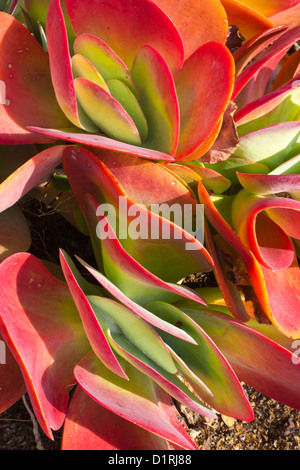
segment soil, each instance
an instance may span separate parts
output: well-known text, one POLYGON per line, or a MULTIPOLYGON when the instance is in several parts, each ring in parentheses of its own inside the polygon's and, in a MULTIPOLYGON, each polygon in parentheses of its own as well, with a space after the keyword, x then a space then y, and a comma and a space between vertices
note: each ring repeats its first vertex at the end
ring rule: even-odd
MULTIPOLYGON (((176 406, 180 413, 183 424, 187 425, 188 431, 200 450, 300 450, 300 411, 295 410, 270 399, 248 386, 243 385, 254 411, 255 419, 249 423, 242 422, 221 415, 215 420, 208 420, 197 415, 185 407, 176 402, 176 406)), ((28 200, 21 205, 30 226, 32 237, 32 244, 30 252, 41 258, 51 262, 58 263, 58 249, 62 248, 71 254, 79 254, 88 262, 93 263, 93 252, 88 238, 81 234, 62 217, 50 208, 35 200, 28 200)), ((28 396, 26 395, 9 409, 0 415, 0 450, 60 450, 62 429, 54 433, 54 441, 48 439, 40 428, 33 414, 28 396)), ((190 287, 209 284, 213 286, 214 282, 210 275, 199 277, 192 275, 185 281, 190 287)))

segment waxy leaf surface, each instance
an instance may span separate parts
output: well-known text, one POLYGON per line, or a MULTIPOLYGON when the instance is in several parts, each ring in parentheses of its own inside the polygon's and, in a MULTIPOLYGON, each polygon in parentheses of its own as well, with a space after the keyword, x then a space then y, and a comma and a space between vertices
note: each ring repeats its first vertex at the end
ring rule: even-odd
POLYGON ((180 114, 180 134, 178 146, 176 154, 176 160, 186 157, 200 147, 210 135, 219 122, 226 108, 232 92, 234 75, 234 63, 231 55, 226 47, 219 43, 211 41, 198 48, 194 53, 184 64, 183 67, 177 76, 175 82, 179 102, 180 114), (215 77, 223 77, 219 80, 215 77))
POLYGON ((0 298, 0 318, 1 334, 9 346, 21 370, 34 411, 44 432, 49 438, 53 438, 51 428, 55 430, 59 429, 64 421, 68 403, 67 387, 75 383, 73 369, 75 365, 90 349, 81 325, 81 321, 66 284, 53 277, 45 267, 42 262, 30 254, 21 253, 13 255, 1 263, 0 268, 1 285, 5 282, 6 288, 0 298))
POLYGON ((177 147, 179 132, 179 109, 173 77, 163 57, 152 47, 147 45, 140 48, 136 55, 131 71, 132 78, 137 88, 140 98, 140 103, 146 118, 148 125, 148 134, 144 146, 152 148, 173 156, 177 147))
POLYGON ((186 60, 198 47, 209 41, 217 41, 225 44, 228 28, 228 24, 225 11, 218 0, 212 0, 208 2, 205 0, 189 1, 183 0, 179 2, 175 0, 153 0, 169 17, 175 25, 180 35, 183 42, 186 60))
POLYGON ((0 382, 1 386, 0 395, 0 413, 3 413, 5 411, 18 401, 26 392, 26 388, 20 368, 13 355, 0 334, 0 349, 1 353, 0 372, 0 382))
POLYGON ((128 381, 117 376, 104 367, 98 359, 93 354, 89 354, 77 364, 74 371, 77 381, 84 390, 90 396, 98 403, 112 411, 121 417, 126 419, 137 425, 185 448, 194 448, 189 439, 180 432, 166 416, 163 408, 159 404, 167 400, 167 395, 149 378, 140 372, 128 363, 121 359, 122 365, 129 379, 128 381))
POLYGON ((77 387, 71 399, 64 427, 62 441, 62 450, 106 450, 110 451, 115 450, 169 450, 168 444, 166 440, 138 426, 110 411, 91 398, 79 387, 77 387))
POLYGON ((24 26, 14 18, 6 13, 0 12, 0 42, 2 51, 0 61, 0 140, 1 144, 28 144, 36 142, 51 142, 52 139, 34 134, 27 129, 28 126, 61 127, 68 127, 68 121, 58 106, 51 81, 48 58, 47 54, 24 26))
POLYGON ((83 214, 86 210, 86 194, 90 193, 99 204, 108 203, 115 207, 118 218, 118 229, 116 233, 126 251, 132 256, 144 267, 155 275, 167 282, 177 282, 190 272, 208 271, 212 269, 210 257, 202 244, 191 235, 177 225, 133 203, 128 197, 118 182, 104 164, 95 156, 86 150, 68 147, 64 155, 64 167, 83 214), (158 233, 168 234, 168 238, 151 237, 153 227, 158 227, 158 233), (134 240, 131 235, 139 222, 142 226, 140 236, 134 235, 134 240), (160 260, 163 252, 165 263, 161 266, 160 260))
POLYGON ((214 409, 221 413, 235 417, 242 420, 249 421, 253 420, 253 413, 250 405, 233 370, 224 357, 222 353, 215 345, 208 335, 191 319, 177 307, 161 302, 154 302, 147 307, 163 319, 173 324, 180 323, 182 329, 191 335, 197 343, 196 345, 180 341, 163 333, 162 336, 165 342, 179 358, 178 367, 186 382, 190 384, 197 395, 214 409), (201 381, 205 384, 210 393, 202 386, 201 381), (187 372, 187 366, 190 370, 190 373, 187 372))
POLYGON ((62 269, 69 288, 81 318, 84 329, 94 352, 100 359, 106 367, 122 377, 127 378, 125 374, 113 352, 99 323, 91 305, 86 296, 97 293, 96 287, 91 288, 82 277, 78 271, 70 257, 62 250, 60 252, 60 260, 62 269))
POLYGON ((241 323, 227 315, 213 310, 209 311, 201 312, 201 309, 181 306, 182 309, 196 322, 203 328, 221 350, 241 380, 258 390, 262 393, 291 407, 298 409, 300 405, 299 396, 299 368, 293 361, 293 356, 290 352, 275 341, 256 331, 246 324, 241 323))
POLYGON ((125 3, 120 0, 93 0, 89 1, 88 9, 80 0, 67 1, 68 11, 72 25, 77 36, 83 33, 87 33, 95 35, 107 43, 113 50, 126 64, 129 69, 139 48, 147 44, 155 48, 165 59, 170 67, 174 72, 181 68, 183 59, 183 47, 181 39, 175 27, 168 17, 152 2, 146 0, 142 2, 135 0, 130 0, 125 3))
POLYGON ((45 176, 56 168, 62 162, 62 154, 65 146, 53 146, 39 153, 27 161, 21 166, 4 181, 0 185, 0 194, 1 198, 0 207, 0 212, 1 212, 15 204, 27 193, 39 183, 45 176))

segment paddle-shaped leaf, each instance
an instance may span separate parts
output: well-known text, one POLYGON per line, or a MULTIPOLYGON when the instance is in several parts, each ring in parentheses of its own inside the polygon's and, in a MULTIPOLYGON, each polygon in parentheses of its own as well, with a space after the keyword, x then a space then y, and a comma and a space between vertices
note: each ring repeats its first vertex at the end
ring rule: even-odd
POLYGON ((234 0, 221 0, 221 2, 224 7, 226 11, 228 20, 230 25, 236 25, 239 29, 240 33, 246 40, 250 40, 254 36, 273 27, 273 23, 263 15, 253 9, 241 4, 241 2, 234 0))
POLYGON ((203 44, 209 41, 217 41, 224 44, 227 36, 228 28, 226 14, 219 1, 215 0, 208 2, 205 0, 199 0, 191 2, 184 0, 179 1, 169 0, 153 0, 169 17, 175 25, 181 37, 184 46, 185 60, 203 44))
MULTIPOLYGON (((254 305, 258 304, 270 321, 284 334, 292 338, 298 338, 300 334, 299 309, 299 300, 298 287, 296 290, 294 285, 298 286, 299 267, 296 258, 292 264, 286 269, 275 271, 270 270, 259 263, 252 253, 242 241, 231 227, 222 217, 216 209, 203 185, 199 181, 199 198, 205 205, 205 212, 208 220, 220 235, 220 248, 226 257, 226 264, 233 266, 236 262, 236 268, 243 284, 246 279, 246 287, 250 285, 254 288, 250 300, 254 301, 254 305), (222 239, 226 242, 228 246, 223 246, 222 239), (277 282, 273 282, 276 278, 277 282)), ((260 321, 262 321, 261 314, 259 312, 260 321)), ((231 310, 231 304, 227 305, 231 310)))
POLYGON ((263 96, 269 79, 274 69, 290 48, 300 37, 300 27, 298 26, 286 32, 277 39, 270 47, 265 54, 261 55, 260 57, 241 72, 236 79, 231 99, 235 101, 238 99, 240 106, 248 103, 263 96))
POLYGON ((284 25, 273 28, 269 28, 253 37, 240 47, 232 53, 235 60, 235 67, 236 75, 239 75, 242 70, 261 52, 270 45, 286 31, 292 27, 287 25, 284 25))
POLYGON ((9 348, 3 340, 2 336, 0 335, 0 382, 1 386, 0 393, 0 413, 4 412, 20 399, 22 395, 26 393, 26 388, 20 368, 9 348))
POLYGON ((21 370, 34 411, 44 432, 49 438, 53 438, 51 429, 58 430, 64 422, 68 401, 67 387, 75 383, 73 369, 75 365, 90 349, 78 314, 69 291, 67 285, 52 276, 40 260, 29 254, 20 253, 13 255, 0 264, 0 275, 1 285, 5 284, 6 288, 2 293, 0 301, 0 326, 2 334, 21 370))
POLYGON ((135 203, 144 205, 150 210, 156 205, 164 207, 160 205, 166 203, 171 206, 174 204, 180 204, 182 208, 190 208, 194 211, 198 203, 196 195, 191 193, 190 189, 185 183, 182 178, 174 178, 174 174, 171 166, 159 163, 153 164, 153 162, 127 154, 116 152, 107 153, 109 152, 99 149, 93 149, 92 151, 106 166, 119 182, 130 199, 135 203))
MULTIPOLYGON (((252 174, 241 173, 237 172, 237 176, 240 182, 245 189, 249 192, 259 195, 269 195, 279 193, 285 193, 283 192, 294 194, 300 196, 300 174, 271 174, 266 175, 252 174)), ((299 164, 300 157, 296 157, 299 164)), ((278 173, 280 172, 279 167, 278 168, 278 173)), ((297 163, 295 157, 294 161, 297 163)))
POLYGON ((46 31, 47 29, 47 38, 51 76, 57 100, 63 112, 74 125, 89 132, 96 132, 98 129, 78 105, 76 95, 73 79, 72 67, 67 32, 65 22, 60 0, 50 0, 47 16, 46 31))
POLYGON ((148 125, 148 134, 144 146, 152 148, 173 156, 175 154, 178 142, 179 132, 179 110, 176 92, 173 77, 163 57, 152 47, 147 45, 140 48, 136 55, 131 71, 132 78, 137 88, 140 98, 140 103, 146 118, 148 125))
POLYGON ((155 302, 148 305, 149 310, 172 324, 180 324, 182 329, 191 335, 197 343, 197 345, 189 344, 168 335, 163 332, 162 336, 165 342, 178 357, 176 362, 181 373, 194 390, 197 395, 214 409, 221 413, 246 421, 251 421, 253 418, 253 413, 250 405, 234 372, 222 353, 215 345, 208 335, 196 323, 177 307, 163 302, 155 302), (201 381, 209 388, 210 393, 207 392, 201 383, 201 381), (186 368, 190 368, 190 373, 186 368))
POLYGON ((165 59, 172 71, 176 71, 181 68, 183 60, 183 47, 181 39, 175 27, 167 15, 152 2, 148 0, 141 2, 138 0, 130 0, 125 3, 120 0, 93 0, 89 1, 88 9, 80 0, 68 1, 67 5, 69 16, 76 35, 78 36, 83 33, 91 34, 101 39, 110 46, 115 53, 123 60, 129 69, 130 69, 139 48, 147 44, 155 48, 165 59))
POLYGON ((183 447, 188 449, 195 448, 188 437, 180 431, 174 425, 165 414, 164 407, 159 406, 161 401, 164 404, 168 399, 166 394, 150 379, 121 358, 120 361, 125 372, 129 379, 128 381, 117 376, 104 367, 94 354, 89 354, 77 364, 74 370, 75 376, 77 381, 87 394, 92 397, 95 401, 121 417, 124 418, 141 427, 183 447))
POLYGON ((281 122, 298 121, 300 117, 299 110, 300 81, 295 78, 276 90, 250 103, 239 110, 235 115, 235 121, 238 128, 239 137, 240 136, 247 134, 256 130, 264 128, 281 122))
POLYGON ((109 293, 137 315, 152 325, 162 330, 164 330, 179 337, 186 341, 194 342, 194 340, 187 334, 179 328, 168 323, 162 320, 158 317, 154 315, 149 311, 145 308, 133 301, 128 297, 110 281, 101 273, 89 265, 79 258, 78 260, 89 272, 109 293))
POLYGON ((68 121, 58 106, 51 81, 49 69, 48 57, 46 53, 26 28, 12 16, 0 11, 0 39, 2 51, 0 61, 0 144, 25 144, 37 142, 49 142, 53 140, 28 131, 27 126, 62 127, 68 127, 68 121))
POLYGON ((149 450, 169 450, 168 444, 166 440, 140 427, 110 411, 92 399, 78 386, 72 396, 65 421, 62 439, 62 450, 149 450))
POLYGON ((100 359, 106 367, 122 377, 127 378, 112 350, 108 342, 101 326, 86 296, 94 294, 102 295, 101 287, 89 284, 80 274, 74 263, 68 255, 62 250, 60 250, 60 260, 62 269, 66 280, 74 301, 81 317, 82 323, 91 346, 94 352, 100 359))
POLYGON ((178 160, 188 156, 199 148, 211 134, 220 121, 226 108, 232 92, 234 76, 234 63, 231 55, 226 47, 219 43, 211 41, 198 48, 189 58, 184 64, 182 69, 176 77, 175 82, 179 102, 180 114, 180 133, 178 146, 175 158, 178 160))
MULTIPOLYGON (((198 414, 211 418, 215 418, 216 417, 215 413, 204 404, 199 398, 195 396, 181 379, 179 376, 167 372, 152 361, 144 354, 141 353, 138 349, 131 345, 120 335, 112 334, 108 330, 107 334, 111 344, 118 353, 118 354, 143 373, 152 379, 170 395, 178 401, 184 404, 198 414)), ((198 379, 197 385, 209 392, 208 388, 198 379)))
POLYGON ((96 126, 109 137, 134 145, 138 145, 142 143, 137 129, 132 119, 118 101, 102 87, 84 78, 75 78, 74 83, 77 98, 83 109, 96 126))
POLYGON ((86 207, 86 215, 89 227, 94 226, 96 231, 96 223, 100 224, 105 230, 105 236, 101 241, 101 253, 104 272, 107 278, 112 282, 125 294, 131 299, 142 306, 155 300, 163 300, 171 302, 179 299, 181 296, 189 298, 197 302, 205 303, 200 296, 194 294, 194 292, 180 285, 165 282, 147 270, 125 251, 112 228, 108 220, 105 216, 101 208, 91 196, 87 196, 88 201, 86 207))
MULTIPOLYGON (((168 220, 153 213, 131 201, 107 167, 92 153, 84 149, 78 149, 69 146, 64 153, 64 167, 78 202, 84 215, 86 211, 86 194, 90 193, 99 204, 109 204, 116 209, 117 226, 116 233, 126 251, 139 263, 155 275, 167 282, 177 282, 191 272, 210 271, 212 267, 210 257, 202 244, 186 231, 168 220), (164 264, 160 262, 162 254, 165 260, 164 264), (163 234, 160 239, 159 234, 163 234)), ((95 239, 95 232, 90 235, 95 239)))
POLYGON ((170 355, 161 339, 153 329, 145 322, 130 310, 114 300, 107 298, 96 296, 86 296, 94 311, 98 321, 102 326, 103 330, 109 330, 109 335, 119 337, 135 349, 145 355, 149 359, 171 374, 176 373, 176 368, 170 355))
POLYGON ((0 212, 1 212, 12 206, 19 201, 22 197, 39 183, 41 179, 56 168, 62 162, 62 154, 65 146, 53 146, 39 153, 27 161, 21 166, 4 181, 0 185, 0 212))
MULTIPOLYGON (((181 309, 203 328, 224 354, 240 379, 266 395, 291 407, 298 409, 300 408, 299 392, 299 376, 300 370, 295 361, 296 357, 290 352, 275 341, 269 338, 262 333, 255 331, 252 327, 254 320, 249 324, 243 324, 223 313, 212 310, 210 311, 201 312, 201 308, 185 308, 182 304, 181 309)), ((262 331, 273 327, 262 325, 262 331)))
POLYGON ((65 131, 54 129, 50 129, 38 127, 31 128, 30 126, 27 128, 39 134, 47 136, 53 139, 65 141, 82 145, 105 149, 109 151, 116 151, 122 153, 129 154, 143 158, 159 161, 174 161, 173 157, 162 152, 121 142, 115 140, 104 136, 84 133, 77 133, 75 128, 69 131, 65 131))
POLYGON ((261 163, 267 166, 269 170, 273 170, 286 161, 287 156, 294 157, 300 152, 298 151, 300 139, 300 121, 294 121, 296 122, 279 123, 250 133, 241 137, 237 148, 234 153, 234 156, 245 158, 252 161, 261 163))
POLYGON ((91 34, 83 33, 77 37, 74 43, 74 50, 76 54, 79 54, 90 61, 101 75, 106 83, 110 80, 116 79, 121 81, 130 88, 133 93, 137 93, 133 82, 130 76, 130 73, 127 67, 108 45, 98 37, 91 34))
POLYGON ((241 190, 236 196, 232 208, 232 220, 234 228, 245 244, 247 244, 256 257, 258 261, 266 267, 273 270, 286 268, 291 264, 294 258, 294 251, 292 243, 288 235, 300 237, 299 232, 299 226, 300 202, 289 198, 275 197, 263 197, 254 195, 245 190, 241 190), (270 210, 279 211, 284 215, 287 210, 286 218, 290 219, 292 214, 292 219, 289 223, 290 229, 287 233, 283 226, 279 226, 268 217, 264 212, 270 210))

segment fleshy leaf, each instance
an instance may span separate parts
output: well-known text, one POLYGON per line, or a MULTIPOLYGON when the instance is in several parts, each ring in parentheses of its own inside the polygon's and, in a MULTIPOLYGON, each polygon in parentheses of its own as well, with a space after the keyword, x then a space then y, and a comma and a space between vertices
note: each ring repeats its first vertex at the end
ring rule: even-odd
POLYGON ((68 127, 68 121, 57 104, 50 76, 48 56, 26 28, 12 16, 0 11, 0 39, 2 51, 7 51, 1 54, 0 65, 0 144, 28 144, 36 142, 52 142, 51 138, 46 138, 28 131, 27 126, 62 127, 68 127))
POLYGON ((298 228, 300 209, 300 202, 288 198, 276 197, 263 197, 254 195, 245 190, 241 190, 237 195, 234 200, 232 208, 232 218, 233 226, 240 237, 249 247, 256 257, 258 261, 266 267, 273 270, 287 268, 292 262, 294 258, 294 252, 293 245, 288 236, 298 234, 300 237, 298 228), (264 213, 274 209, 278 212, 279 208, 284 214, 287 210, 286 218, 290 219, 292 214, 292 220, 289 224, 291 229, 287 232, 281 224, 276 224, 264 213))
POLYGON ((161 320, 161 319, 154 315, 145 308, 133 301, 128 297, 110 281, 101 273, 89 265, 79 258, 77 259, 101 285, 115 298, 122 303, 133 312, 147 322, 156 327, 162 330, 164 330, 186 341, 194 342, 194 340, 187 334, 179 328, 161 320))
POLYGON ((88 9, 80 0, 67 0, 67 7, 72 25, 77 36, 83 33, 88 33, 97 36, 109 45, 113 50, 126 64, 130 70, 135 56, 139 48, 147 44, 155 48, 159 53, 163 55, 171 70, 175 72, 181 68, 183 60, 183 47, 181 39, 175 27, 169 18, 152 2, 146 0, 141 3, 139 0, 130 0, 126 2, 126 6, 121 0, 104 0, 100 1, 94 0, 89 1, 88 9))
POLYGON ((0 382, 1 386, 0 391, 0 414, 4 412, 20 399, 26 392, 26 388, 20 368, 9 348, 3 340, 0 333, 0 349, 1 353, 0 358, 1 358, 0 365, 0 382))
MULTIPOLYGON (((220 173, 211 168, 203 167, 185 163, 183 164, 189 169, 194 171, 200 178, 205 187, 209 190, 211 190, 218 194, 225 192, 231 185, 231 181, 229 180, 220 173)), ((168 166, 173 170, 177 166, 174 163, 168 166)), ((175 171, 178 171, 177 168, 175 171)))
POLYGON ((121 81, 130 88, 133 93, 136 93, 135 87, 127 67, 108 45, 99 38, 93 35, 83 33, 77 37, 74 43, 74 51, 87 59, 91 62, 101 75, 106 83, 109 80, 116 79, 121 81))
POLYGON ((270 20, 263 15, 253 9, 241 4, 241 2, 234 0, 220 0, 225 9, 228 17, 229 24, 236 25, 239 29, 241 35, 247 40, 251 39, 254 36, 268 29, 272 28, 273 24, 270 20))
POLYGON ((122 377, 127 378, 112 350, 90 304, 86 296, 98 293, 99 296, 100 285, 97 293, 97 286, 93 286, 93 290, 87 283, 78 271, 70 257, 62 250, 60 250, 60 260, 63 272, 74 301, 81 317, 82 323, 91 346, 94 352, 100 359, 106 367, 122 377))
MULTIPOLYGON (((299 337, 300 324, 299 317, 299 293, 295 286, 298 286, 297 278, 300 274, 299 268, 296 259, 288 268, 281 270, 273 271, 260 265, 252 253, 237 235, 235 231, 228 225, 218 212, 210 199, 209 195, 199 181, 199 197, 201 202, 205 204, 205 212, 208 219, 213 226, 220 235, 221 239, 227 242, 229 248, 230 262, 234 264, 237 254, 240 256, 236 268, 240 268, 243 262, 245 271, 238 272, 242 283, 244 282, 245 274, 251 282, 256 299, 251 296, 249 300, 254 301, 254 307, 258 301, 258 306, 273 324, 284 334, 293 338, 299 337), (275 278, 277 282, 273 282, 275 278)), ((290 201, 284 198, 279 198, 285 201, 290 201)), ((227 307, 232 308, 229 302, 227 307)), ((262 313, 258 311, 260 318, 262 313)), ((224 255, 225 251, 222 247, 224 255)))
POLYGON ((282 333, 288 337, 297 339, 300 338, 300 288, 300 270, 296 255, 293 263, 287 268, 283 270, 272 271, 262 266, 262 271, 263 273, 272 314, 272 322, 282 333))
POLYGON ((299 3, 298 0, 271 0, 267 3, 263 3, 258 0, 240 0, 240 4, 241 3, 253 9, 254 10, 259 12, 265 16, 270 17, 289 8, 291 8, 299 3))
MULTIPOLYGON (((63 164, 77 200, 84 215, 86 208, 86 194, 90 193, 99 204, 111 204, 116 209, 118 227, 115 231, 125 250, 150 272, 167 282, 178 282, 190 272, 206 272, 212 269, 210 257, 201 243, 186 231, 177 225, 163 218, 132 202, 109 170, 97 157, 87 150, 70 147, 65 150, 63 164), (135 224, 141 223, 141 235, 134 234, 135 224), (163 251, 165 261, 163 265, 159 262, 163 251), (156 236, 151 235, 153 227, 157 227, 156 236), (164 234, 164 238, 157 238, 158 233, 164 234), (133 234, 135 239, 131 239, 133 234)), ((91 237, 97 237, 94 232, 91 237)))
POLYGON ((1 284, 5 283, 6 287, 0 298, 1 333, 9 346, 21 369, 36 417, 48 438, 52 438, 51 428, 55 430, 59 429, 64 422, 68 402, 67 387, 75 382, 73 371, 75 365, 90 349, 85 336, 78 313, 66 285, 51 275, 40 260, 29 254, 15 254, 0 264, 0 274, 1 284))
POLYGON ((300 195, 300 174, 270 174, 266 175, 241 173, 237 172, 237 176, 240 182, 245 189, 249 192, 259 195, 269 195, 273 194, 286 192, 300 195))
MULTIPOLYGON (((293 355, 287 350, 274 341, 269 339, 261 333, 257 332, 246 324, 241 323, 227 315, 213 310, 202 312, 199 308, 192 309, 191 307, 185 308, 183 305, 181 308, 196 322, 202 327, 222 351, 236 372, 240 380, 244 382, 270 397, 293 408, 299 409, 300 405, 299 394, 299 368, 293 362, 293 355)), ((263 327, 272 328, 267 326, 262 325, 263 327)))
POLYGON ((207 246, 209 250, 214 261, 214 274, 218 284, 223 296, 223 298, 230 311, 234 317, 243 322, 248 321, 249 319, 249 315, 246 309, 239 290, 237 286, 232 283, 228 277, 228 267, 226 262, 220 254, 220 247, 216 245, 216 241, 212 235, 209 229, 208 224, 206 224, 205 229, 205 238, 207 246))
POLYGON ((234 184, 238 184, 237 172, 244 172, 248 174, 257 173, 261 174, 265 174, 269 173, 269 169, 267 166, 260 163, 249 160, 249 159, 237 157, 233 155, 224 161, 211 164, 206 163, 205 166, 207 168, 215 171, 222 175, 229 180, 234 184))
POLYGON ((234 156, 243 158, 264 164, 271 170, 273 170, 284 162, 289 154, 290 158, 299 154, 300 133, 300 121, 293 122, 281 123, 252 132, 241 137, 237 148, 235 151, 234 156))
POLYGON ((205 213, 208 220, 215 229, 226 242, 235 250, 242 260, 244 264, 254 289, 256 295, 259 302, 267 316, 271 319, 272 317, 264 280, 260 265, 252 253, 248 248, 241 240, 236 233, 231 227, 223 218, 219 213, 213 203, 207 191, 200 181, 198 187, 199 198, 201 203, 204 204, 205 213))
POLYGON ((299 8, 299 4, 297 1, 297 4, 290 8, 285 9, 275 14, 270 17, 271 20, 274 25, 289 24, 299 24, 299 14, 300 10, 299 8))
POLYGON ((39 153, 27 161, 6 179, 0 186, 0 212, 1 212, 10 207, 20 200, 23 196, 39 183, 41 179, 45 176, 61 163, 62 159, 62 154, 65 146, 53 146, 39 153))
POLYGON ((144 144, 146 147, 153 148, 173 156, 177 147, 179 132, 179 110, 175 87, 172 75, 163 57, 152 47, 145 45, 137 53, 131 71, 131 75, 139 93, 140 98, 139 100, 148 124, 148 135, 144 144))
POLYGON ((226 14, 219 1, 215 0, 208 2, 205 0, 197 0, 196 2, 167 0, 154 0, 155 3, 166 13, 175 25, 182 39, 184 47, 186 60, 198 47, 209 41, 217 41, 225 44, 228 27, 226 14))
POLYGON ((233 52, 233 56, 235 60, 235 67, 236 75, 239 75, 244 68, 257 56, 265 49, 269 46, 278 38, 284 33, 291 29, 291 26, 287 25, 283 25, 273 28, 269 28, 261 33, 256 35, 250 39, 243 45, 233 52))
POLYGON ((106 92, 102 87, 84 78, 76 78, 74 81, 74 86, 76 91, 76 95, 80 104, 93 123, 108 136, 114 139, 122 141, 134 145, 138 145, 142 143, 137 129, 133 121, 128 114, 116 99, 112 97, 110 93, 106 92))
MULTIPOLYGON (((108 331, 108 337, 112 345, 119 355, 125 359, 136 368, 154 381, 163 389, 178 401, 184 404, 198 414, 214 419, 216 417, 215 413, 202 403, 200 399, 193 395, 193 394, 177 375, 168 373, 166 371, 159 367, 138 350, 130 345, 121 335, 111 335, 108 331)), ((201 390, 203 386, 201 383, 201 390)))
POLYGON ((84 133, 77 133, 75 128, 71 131, 65 130, 65 131, 54 129, 49 129, 37 127, 33 127, 33 131, 52 138, 73 143, 105 149, 108 151, 116 151, 122 153, 131 154, 142 158, 159 161, 174 161, 173 157, 164 153, 154 150, 123 143, 104 136, 84 133))
POLYGON ((169 450, 167 441, 160 437, 153 434, 110 411, 92 399, 79 387, 77 387, 71 399, 64 427, 62 441, 62 450, 123 450, 169 450))
POLYGON ((151 379, 140 372, 129 364, 120 359, 120 361, 129 379, 129 382, 117 376, 104 367, 98 359, 93 354, 89 354, 77 364, 74 370, 77 382, 85 391, 90 396, 98 403, 120 416, 143 428, 183 447, 190 449, 192 444, 188 438, 181 433, 165 415, 164 411, 160 406, 160 401, 164 402, 167 400, 167 396, 151 379))
POLYGON ((99 322, 102 326, 103 330, 109 329, 113 339, 116 336, 128 343, 135 349, 140 352, 164 370, 171 374, 176 373, 176 368, 170 355, 169 352, 161 339, 155 331, 145 322, 130 310, 114 300, 102 297, 89 295, 87 298, 94 311, 99 322))
POLYGON ((148 126, 147 121, 142 110, 138 101, 134 93, 120 80, 113 79, 108 81, 109 90, 111 94, 123 107, 132 119, 137 127, 140 137, 142 141, 146 140, 148 133, 148 126))
POLYGON ((273 90, 275 90, 291 80, 292 78, 297 76, 300 72, 300 66, 299 61, 300 55, 300 51, 296 50, 295 52, 288 56, 282 65, 274 81, 273 86, 273 90))
POLYGON ((71 60, 72 64, 72 70, 74 78, 84 78, 93 82, 104 89, 109 93, 109 90, 104 79, 102 77, 98 71, 91 62, 80 54, 73 55, 71 60))
MULTIPOLYGON (((78 106, 73 79, 72 67, 67 32, 65 22, 60 0, 50 0, 47 16, 46 31, 47 29, 47 39, 51 76, 57 100, 63 112, 74 125, 89 132, 96 132, 98 129, 78 106)), ((59 126, 63 128, 68 126, 59 126)))
POLYGON ((281 122, 296 121, 300 119, 299 107, 300 101, 299 97, 300 93, 300 81, 296 77, 278 89, 250 103, 239 110, 235 116, 235 121, 238 128, 239 137, 240 136, 247 134, 256 130, 270 126, 281 122))
POLYGON ((184 161, 188 161, 192 162, 196 161, 200 161, 203 155, 204 155, 208 152, 215 142, 220 134, 220 131, 222 127, 223 121, 223 115, 222 117, 216 125, 213 130, 199 147, 194 151, 186 157, 185 156, 184 161))
POLYGON ((273 70, 291 47, 300 37, 300 27, 296 26, 279 37, 270 47, 265 54, 264 54, 243 70, 236 79, 231 99, 234 101, 238 100, 240 106, 259 98, 264 94, 268 82, 273 70), (243 96, 237 96, 241 94, 241 91, 243 96))
POLYGON ((187 207, 191 207, 193 211, 198 203, 198 201, 196 197, 184 183, 183 179, 174 178, 174 173, 168 170, 172 170, 172 166, 167 166, 160 163, 153 164, 152 162, 134 156, 129 154, 124 154, 116 152, 110 153, 103 150, 93 149, 92 151, 106 166, 119 182, 126 193, 131 200, 138 204, 144 204, 150 211, 153 205, 160 205, 166 203, 171 204, 180 204, 182 208, 187 207))
MULTIPOLYGON (((300 173, 300 155, 296 155, 295 157, 290 158, 286 161, 270 172, 269 175, 296 175, 300 173)), ((288 186, 291 182, 291 180, 288 180, 288 186)))
POLYGON ((192 387, 197 395, 207 403, 214 409, 229 416, 234 416, 238 419, 250 422, 253 418, 253 413, 250 405, 235 374, 230 365, 207 334, 190 318, 185 313, 175 306, 161 302, 155 302, 147 306, 151 311, 172 324, 181 323, 181 328, 191 335, 197 343, 196 345, 181 342, 163 333, 162 336, 166 344, 170 346, 171 350, 175 352, 183 363, 182 367, 178 361, 179 369, 185 379, 192 387), (194 377, 186 373, 184 363, 189 367, 194 377), (201 380, 209 389, 211 393, 208 393, 199 383, 201 380))
POLYGON ((180 134, 178 146, 176 154, 176 160, 187 157, 204 143, 221 119, 229 101, 233 86, 234 70, 234 63, 231 55, 227 48, 221 44, 216 42, 208 42, 197 49, 191 57, 185 62, 183 67, 177 76, 175 82, 179 102, 180 114, 180 134), (222 80, 215 81, 217 76, 222 76, 222 80))
POLYGON ((158 300, 163 300, 171 302, 177 300, 181 296, 189 298, 197 302, 205 303, 200 296, 194 294, 194 292, 177 284, 166 283, 148 271, 131 256, 125 251, 113 230, 108 220, 95 200, 90 195, 87 205, 86 215, 90 226, 96 226, 96 222, 105 227, 105 232, 106 236, 101 239, 101 250, 103 266, 106 277, 112 282, 125 294, 131 299, 142 306, 151 301, 158 300))

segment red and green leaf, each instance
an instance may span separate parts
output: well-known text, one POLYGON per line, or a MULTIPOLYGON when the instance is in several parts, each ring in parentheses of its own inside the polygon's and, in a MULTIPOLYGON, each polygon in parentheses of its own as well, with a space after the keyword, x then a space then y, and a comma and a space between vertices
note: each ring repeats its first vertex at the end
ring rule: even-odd
POLYGON ((0 318, 1 332, 21 370, 34 411, 44 432, 51 439, 52 433, 51 429, 56 430, 62 426, 67 411, 68 399, 67 388, 75 382, 73 371, 75 365, 90 349, 84 333, 78 313, 74 304, 67 285, 53 277, 40 260, 29 254, 22 253, 13 255, 0 264, 0 274, 1 284, 5 283, 6 287, 0 298, 0 318))

